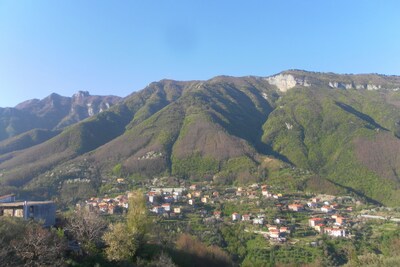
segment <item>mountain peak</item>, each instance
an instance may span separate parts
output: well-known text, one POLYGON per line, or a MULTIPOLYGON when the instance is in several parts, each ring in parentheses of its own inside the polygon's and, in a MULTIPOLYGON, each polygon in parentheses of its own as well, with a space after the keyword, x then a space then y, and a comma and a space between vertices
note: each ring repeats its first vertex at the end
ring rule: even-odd
POLYGON ((77 99, 84 98, 90 96, 90 93, 87 91, 78 91, 77 93, 73 94, 73 98, 79 98, 77 99))
POLYGON ((298 85, 308 87, 311 85, 308 80, 304 77, 297 77, 290 73, 287 73, 283 72, 276 75, 268 77, 266 79, 271 85, 275 85, 281 92, 285 92, 293 88, 298 85))

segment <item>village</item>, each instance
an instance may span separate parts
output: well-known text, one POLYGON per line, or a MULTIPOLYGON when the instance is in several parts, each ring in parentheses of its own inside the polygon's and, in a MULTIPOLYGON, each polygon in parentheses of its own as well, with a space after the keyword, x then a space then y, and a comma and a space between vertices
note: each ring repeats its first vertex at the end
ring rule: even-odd
MULTIPOLYGON (((19 217, 26 221, 33 220, 43 223, 45 227, 62 229, 66 225, 63 214, 90 214, 105 222, 120 222, 126 214, 129 218, 130 205, 135 205, 135 201, 149 212, 147 216, 152 225, 149 235, 153 243, 169 246, 175 244, 180 237, 187 235, 194 236, 209 246, 216 244, 232 254, 232 260, 247 262, 252 265, 273 260, 289 264, 296 262, 310 263, 319 258, 329 244, 350 246, 364 241, 369 244, 371 239, 376 240, 395 234, 400 224, 400 209, 372 204, 356 196, 319 194, 297 190, 292 190, 288 187, 269 183, 255 183, 247 185, 222 185, 207 181, 196 182, 169 178, 163 179, 158 178, 138 183, 134 188, 122 178, 115 179, 112 191, 85 199, 81 199, 75 205, 57 209, 58 214, 56 219, 56 203, 51 201, 33 201, 17 200, 14 194, 0 196, 0 217, 19 217)), ((77 255, 82 255, 82 246, 72 237, 68 242, 68 251, 77 255)), ((70 235, 70 228, 65 228, 65 234, 70 235)))
MULTIPOLYGON (((149 212, 153 216, 162 218, 165 223, 178 221, 185 222, 196 216, 205 224, 244 224, 245 231, 261 235, 274 244, 288 243, 293 244, 300 241, 308 242, 309 245, 315 245, 317 239, 324 235, 334 238, 353 238, 352 226, 368 220, 367 215, 362 215, 360 208, 364 204, 350 196, 319 195, 299 192, 294 193, 284 192, 266 184, 257 183, 247 186, 230 187, 216 186, 206 182, 188 185, 184 184, 174 187, 163 186, 153 187, 149 186, 145 193, 149 212)), ((87 200, 78 206, 85 206, 90 210, 95 210, 104 214, 120 214, 125 213, 128 207, 129 194, 122 194, 113 198, 107 197, 102 198, 94 197, 87 200)))

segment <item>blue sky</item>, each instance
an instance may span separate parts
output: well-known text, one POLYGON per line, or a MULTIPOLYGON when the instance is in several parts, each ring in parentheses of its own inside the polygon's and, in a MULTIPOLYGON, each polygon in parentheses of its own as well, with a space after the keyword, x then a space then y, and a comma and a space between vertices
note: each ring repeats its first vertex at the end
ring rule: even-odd
POLYGON ((68 96, 79 90, 88 90, 92 94, 125 96, 144 87, 151 82, 165 78, 180 80, 207 79, 217 75, 243 76, 247 75, 268 76, 287 69, 302 69, 314 71, 346 73, 380 73, 400 76, 400 1, 337 0, 249 1, 200 0, 196 1, 162 0, 131 1, 73 0, 57 1, 31 0, 0 0, 0 107, 11 106, 28 99, 43 98, 53 92, 68 96))

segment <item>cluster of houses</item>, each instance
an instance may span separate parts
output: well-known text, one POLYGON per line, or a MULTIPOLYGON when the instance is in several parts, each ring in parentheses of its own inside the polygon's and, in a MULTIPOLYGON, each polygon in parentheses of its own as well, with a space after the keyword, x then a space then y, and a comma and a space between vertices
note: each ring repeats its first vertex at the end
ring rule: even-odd
POLYGON ((238 187, 236 192, 236 196, 240 196, 241 197, 246 196, 250 199, 258 198, 259 194, 258 188, 259 190, 261 187, 261 195, 264 197, 269 198, 278 199, 283 197, 284 196, 280 193, 275 194, 269 191, 267 185, 261 185, 261 186, 257 184, 253 184, 247 188, 242 187, 238 187))
MULTIPOLYGON (((122 213, 127 210, 128 206, 128 196, 124 195, 120 195, 114 198, 106 198, 108 197, 103 198, 93 197, 85 201, 85 205, 90 211, 94 211, 105 214, 109 214, 122 213)), ((80 207, 79 203, 77 207, 80 207)))
POLYGON ((335 214, 330 217, 331 218, 327 217, 322 218, 320 217, 314 217, 309 219, 309 226, 315 229, 317 232, 325 234, 336 237, 344 237, 348 236, 345 225, 347 221, 348 220, 344 217, 337 214, 335 214))
POLYGON ((181 201, 185 198, 184 193, 186 192, 186 188, 182 187, 178 187, 174 188, 172 187, 170 188, 152 188, 147 194, 147 200, 150 205, 150 211, 158 215, 161 215, 165 217, 176 217, 182 215, 182 205, 176 205, 176 203, 181 201))
MULTIPOLYGON (((246 188, 242 187, 238 187, 233 190, 233 196, 241 198, 245 197, 250 199, 259 198, 270 198, 279 202, 275 205, 280 209, 295 212, 306 212, 312 215, 316 214, 324 216, 310 218, 309 226, 316 230, 317 232, 335 237, 345 237, 349 235, 346 229, 346 218, 332 213, 336 213, 340 206, 336 203, 330 203, 315 197, 307 201, 295 201, 291 203, 287 203, 287 198, 280 193, 271 193, 267 185, 262 185, 254 184, 246 188)), ((213 204, 220 200, 229 200, 226 193, 222 197, 218 191, 214 191, 209 188, 200 187, 199 185, 191 185, 187 190, 185 187, 169 188, 152 188, 147 194, 147 199, 150 206, 150 211, 157 215, 161 215, 167 218, 181 216, 184 210, 191 206, 193 211, 199 204, 213 204)), ((240 214, 234 211, 231 215, 231 222, 245 222, 268 228, 268 232, 259 232, 270 239, 276 240, 284 242, 288 233, 290 233, 290 227, 285 226, 277 219, 277 225, 272 225, 266 224, 265 216, 262 214, 255 215, 247 214, 240 214)), ((206 219, 223 220, 221 210, 214 210, 212 217, 206 219)), ((232 193, 230 189, 226 189, 225 192, 232 193)))
MULTIPOLYGON (((258 231, 269 239, 284 242, 291 231, 295 230, 293 225, 288 227, 285 219, 275 219, 276 225, 268 224, 264 214, 258 214, 254 215, 250 213, 239 214, 237 211, 230 214, 231 220, 228 215, 223 219, 223 213, 213 204, 228 201, 232 201, 243 200, 244 198, 253 199, 270 199, 275 202, 276 207, 282 211, 310 213, 309 227, 322 234, 326 234, 335 237, 348 237, 348 232, 346 229, 348 220, 343 217, 335 214, 344 208, 335 203, 329 203, 326 199, 322 202, 320 198, 315 197, 311 199, 295 200, 290 196, 285 196, 281 193, 271 192, 269 186, 254 184, 248 187, 226 188, 219 191, 208 185, 202 186, 195 184, 189 186, 173 187, 156 187, 150 188, 146 195, 148 210, 155 215, 167 218, 182 218, 186 213, 199 212, 204 219, 204 222, 219 221, 223 221, 233 223, 243 222, 258 226, 254 229, 264 229, 268 228, 268 231, 258 231), (211 213, 203 208, 206 203, 215 208, 211 213)), ((128 208, 128 196, 121 195, 114 198, 92 198, 86 201, 86 205, 92 210, 96 210, 102 213, 112 214, 122 212, 128 208)), ((327 199, 330 201, 334 199, 327 199)))
MULTIPOLYGON (((282 210, 286 209, 286 210, 294 212, 306 212, 313 215, 317 214, 320 217, 313 217, 309 219, 309 226, 321 234, 326 234, 333 237, 349 237, 346 223, 350 221, 342 216, 336 213, 341 207, 336 203, 329 203, 329 201, 323 201, 319 198, 315 197, 311 199, 307 202, 303 201, 295 201, 291 203, 280 202, 279 200, 283 198, 283 194, 273 194, 268 190, 266 185, 261 185, 261 197, 278 199, 279 203, 275 205, 282 210)), ((259 232, 272 239, 282 241, 286 241, 285 237, 288 232, 288 227, 281 227, 274 225, 267 225, 268 229, 268 232, 259 232)), ((241 215, 235 211, 232 215, 232 222, 237 222, 241 221, 248 222, 253 222, 254 225, 264 225, 264 217, 260 215, 252 217, 248 214, 241 215)), ((254 185, 247 190, 239 187, 236 194, 238 196, 251 196, 256 195, 255 190, 259 188, 254 185)), ((345 211, 352 211, 352 207, 347 207, 345 211)), ((219 212, 216 216, 220 217, 219 212)), ((214 211, 214 216, 217 214, 214 211)))

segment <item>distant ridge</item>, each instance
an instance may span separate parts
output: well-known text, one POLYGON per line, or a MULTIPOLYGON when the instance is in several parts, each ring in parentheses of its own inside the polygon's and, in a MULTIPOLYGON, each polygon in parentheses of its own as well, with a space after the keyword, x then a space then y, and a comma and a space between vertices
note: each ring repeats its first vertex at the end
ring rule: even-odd
MULTIPOLYGON (((152 83, 142 90, 122 99, 112 97, 98 98, 82 93, 76 96, 76 105, 65 105, 73 101, 57 95, 52 95, 41 101, 32 101, 12 110, 0 110, 0 122, 9 121, 11 114, 22 120, 43 116, 52 124, 36 128, 60 130, 58 134, 35 142, 33 136, 40 134, 19 129, 20 135, 8 140, 5 134, 0 144, 0 151, 5 151, 0 157, 0 193, 17 192, 41 195, 50 194, 64 199, 73 191, 75 200, 105 188, 118 176, 136 180, 159 176, 175 176, 180 178, 199 181, 204 179, 226 184, 241 184, 272 179, 290 179, 300 188, 311 190, 343 190, 386 205, 400 205, 400 161, 399 157, 400 145, 400 77, 371 74, 338 74, 288 70, 269 77, 238 77, 220 76, 204 81, 182 81, 164 80, 152 83), (88 103, 98 106, 97 111, 114 98, 114 105, 107 109, 89 116, 88 103), (280 174, 284 170, 297 169, 309 174, 298 179, 280 174), (19 145, 24 137, 30 145, 24 149, 19 145), (48 112, 59 109, 64 111, 50 116, 48 112), (317 184, 324 184, 325 188, 318 188, 317 184)), ((3 123, 0 132, 7 133, 8 124, 3 123)))

